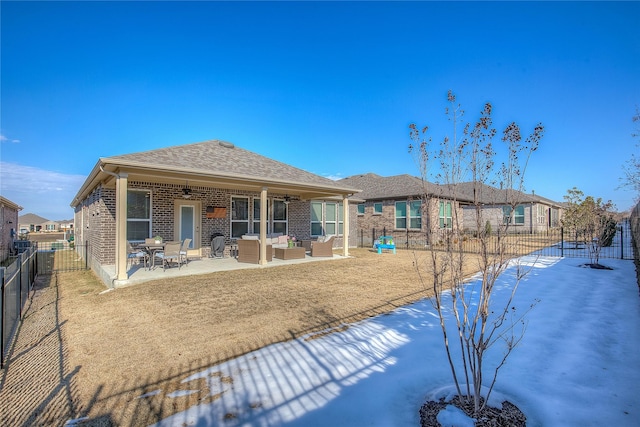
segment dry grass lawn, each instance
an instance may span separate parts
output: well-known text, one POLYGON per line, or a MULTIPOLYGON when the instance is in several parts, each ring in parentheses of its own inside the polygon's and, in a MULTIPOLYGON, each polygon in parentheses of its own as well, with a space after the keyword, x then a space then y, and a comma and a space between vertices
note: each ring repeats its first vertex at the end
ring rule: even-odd
MULTIPOLYGON (((59 274, 59 321, 63 332, 66 360, 64 365, 74 372, 74 386, 78 391, 77 412, 90 416, 86 425, 147 425, 178 411, 217 398, 209 395, 205 381, 195 386, 203 391, 198 394, 172 399, 163 398, 164 392, 195 388, 193 384, 184 385, 179 382, 189 374, 228 359, 273 343, 300 337, 308 339, 345 328, 350 323, 383 313, 431 295, 431 291, 421 284, 415 266, 427 260, 428 252, 398 251, 397 255, 389 254, 379 255, 367 249, 351 250, 352 258, 271 268, 220 272, 171 280, 160 280, 107 292, 90 271, 59 274), (161 389, 159 396, 139 399, 142 394, 161 389)), ((475 271, 470 257, 469 274, 475 271)))

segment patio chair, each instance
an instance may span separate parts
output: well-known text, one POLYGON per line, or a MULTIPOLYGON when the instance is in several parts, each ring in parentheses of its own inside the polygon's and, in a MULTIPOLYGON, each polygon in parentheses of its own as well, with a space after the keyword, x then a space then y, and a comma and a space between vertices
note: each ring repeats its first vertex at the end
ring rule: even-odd
POLYGON ((188 252, 192 239, 188 238, 184 240, 180 249, 180 255, 183 259, 185 265, 188 265, 188 252))
MULTIPOLYGON (((238 262, 242 262, 258 264, 259 263, 260 249, 260 241, 252 239, 251 240, 245 239, 241 239, 237 241, 238 247, 238 256, 237 258, 238 262)), ((272 245, 267 245, 266 261, 272 261, 272 245)))
POLYGON ((138 260, 142 259, 144 268, 148 267, 147 266, 147 262, 149 259, 149 254, 145 251, 141 249, 137 249, 133 247, 129 241, 127 241, 127 259, 131 266, 133 263, 134 258, 138 260))
POLYGON ((316 241, 311 243, 311 251, 310 255, 313 257, 333 257, 333 243, 335 236, 326 237, 324 242, 316 241))
POLYGON ((169 264, 173 262, 177 264, 179 269, 180 269, 182 262, 182 257, 180 253, 181 246, 181 242, 167 242, 165 245, 164 250, 159 252, 155 253, 155 257, 161 259, 163 264, 163 272, 169 264))

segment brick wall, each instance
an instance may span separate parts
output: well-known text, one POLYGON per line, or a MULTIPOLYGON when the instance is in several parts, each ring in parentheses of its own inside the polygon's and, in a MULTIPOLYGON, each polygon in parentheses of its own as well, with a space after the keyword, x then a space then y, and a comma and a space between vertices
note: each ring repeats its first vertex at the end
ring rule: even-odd
POLYGON ((0 261, 4 261, 9 255, 12 249, 13 238, 18 239, 18 211, 10 207, 4 205, 0 205, 0 261), (11 234, 13 229, 13 235, 11 234))
MULTIPOLYGON (((89 241, 89 255, 95 263, 103 265, 115 265, 115 189, 99 186, 76 208, 75 215, 76 239, 83 243, 89 241)), ((191 187, 192 193, 190 200, 199 201, 202 207, 200 214, 201 220, 201 248, 209 248, 211 241, 211 235, 215 233, 223 233, 227 244, 231 243, 230 231, 231 196, 249 197, 250 225, 253 212, 253 200, 260 197, 259 193, 208 187, 191 187), (209 205, 215 208, 226 208, 228 214, 223 218, 207 218, 206 210, 209 205)), ((174 208, 175 200, 182 200, 182 185, 166 184, 157 184, 139 181, 129 181, 128 189, 147 190, 151 192, 152 214, 151 236, 161 235, 165 240, 178 240, 174 233, 174 208)), ((293 200, 288 204, 288 219, 289 233, 301 240, 310 238, 310 224, 311 214, 309 201, 293 200)), ((357 224, 356 205, 351 205, 351 232, 350 241, 352 245, 356 244, 357 231, 354 226, 357 224)), ((273 198, 283 198, 284 194, 268 194, 270 202, 273 198)), ((341 246, 341 239, 335 245, 341 246)))

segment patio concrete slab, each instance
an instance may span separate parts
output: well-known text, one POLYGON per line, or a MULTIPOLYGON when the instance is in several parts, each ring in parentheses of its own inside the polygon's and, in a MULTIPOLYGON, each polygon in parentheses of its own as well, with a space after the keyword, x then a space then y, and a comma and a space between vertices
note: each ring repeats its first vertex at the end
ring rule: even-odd
MULTIPOLYGON (((173 278, 196 275, 200 275, 213 273, 221 271, 227 271, 245 269, 270 268, 287 265, 292 265, 311 262, 319 262, 340 259, 345 259, 345 257, 334 253, 333 257, 312 257, 306 254, 304 258, 287 260, 275 259, 264 265, 238 262, 236 258, 231 257, 223 258, 198 258, 190 259, 188 264, 181 267, 173 267, 163 270, 162 265, 156 264, 154 268, 147 269, 141 264, 134 264, 128 269, 129 279, 122 281, 118 281, 112 280, 110 287, 117 288, 128 286, 158 279, 173 278)), ((103 277, 115 277, 116 274, 115 265, 103 266, 103 277)))

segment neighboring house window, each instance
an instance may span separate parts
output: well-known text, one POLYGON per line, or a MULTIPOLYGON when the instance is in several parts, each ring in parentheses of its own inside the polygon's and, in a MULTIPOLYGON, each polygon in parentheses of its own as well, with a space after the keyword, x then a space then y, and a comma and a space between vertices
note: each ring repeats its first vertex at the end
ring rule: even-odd
POLYGON ((343 231, 343 223, 342 204, 333 202, 311 202, 311 236, 332 235, 340 235, 343 231))
POLYGON ((409 229, 421 229, 421 201, 411 201, 409 204, 409 229))
MULTIPOLYGON (((260 222, 261 216, 260 217, 261 208, 260 210, 261 204, 261 199, 257 198, 253 198, 253 233, 260 233, 260 222)), ((267 234, 271 228, 269 223, 270 219, 269 210, 269 203, 267 203, 267 216, 266 220, 267 224, 267 234)))
POLYGON ((395 229, 421 229, 421 201, 413 201, 409 202, 395 202, 395 216, 396 220, 395 229))
POLYGON ((546 211, 545 206, 541 205, 537 205, 537 223, 541 225, 545 225, 546 223, 546 211))
POLYGON ((288 235, 288 205, 285 201, 281 200, 273 200, 273 231, 277 233, 281 233, 284 235, 288 235))
POLYGON ((55 224, 46 224, 45 227, 46 231, 55 231, 56 229, 56 228, 55 224))
POLYGON ((150 191, 144 190, 127 190, 127 240, 132 241, 143 241, 151 235, 151 195, 150 191))
POLYGON ((511 206, 503 206, 503 210, 504 222, 506 224, 524 225, 525 220, 524 211, 524 206, 516 206, 515 210, 512 212, 511 206))
POLYGON ((249 199, 246 197, 232 197, 231 204, 231 238, 239 238, 243 235, 248 233, 249 227, 249 199))
POLYGON ((365 212, 365 204, 363 203, 361 203, 357 205, 357 212, 359 215, 363 215, 365 212))
POLYGON ((373 208, 373 213, 376 214, 382 214, 382 203, 374 203, 373 208))
POLYGON ((406 229, 407 222, 406 221, 407 212, 406 207, 406 202, 395 202, 395 229, 406 229))
POLYGON ((439 228, 443 229, 447 228, 448 229, 452 229, 452 206, 451 202, 447 202, 441 201, 439 205, 439 228))

